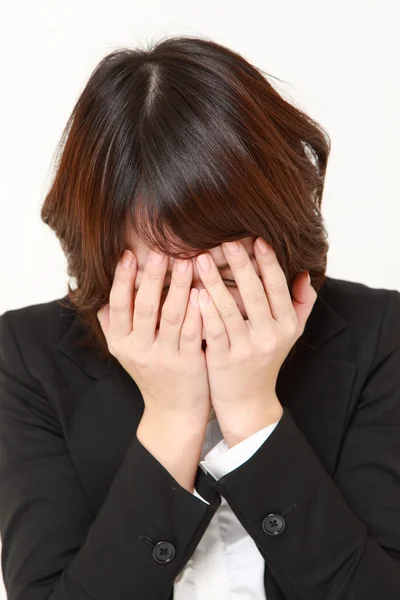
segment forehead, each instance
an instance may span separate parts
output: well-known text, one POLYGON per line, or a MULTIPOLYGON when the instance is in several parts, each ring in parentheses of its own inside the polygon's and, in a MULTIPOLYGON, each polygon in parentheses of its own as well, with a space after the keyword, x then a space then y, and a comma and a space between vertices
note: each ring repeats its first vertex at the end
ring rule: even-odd
MULTIPOLYGON (((129 248, 136 256, 139 270, 143 270, 147 261, 148 256, 151 250, 152 249, 143 244, 133 235, 129 237, 129 248)), ((226 259, 221 246, 218 246, 207 251, 212 255, 212 256, 217 266, 226 265, 226 259)), ((253 247, 256 236, 250 236, 246 237, 240 238, 240 242, 242 243, 249 255, 253 254, 253 247)), ((169 258, 169 270, 171 269, 173 263, 171 258, 169 258)), ((229 265, 224 268, 228 269, 229 265)))

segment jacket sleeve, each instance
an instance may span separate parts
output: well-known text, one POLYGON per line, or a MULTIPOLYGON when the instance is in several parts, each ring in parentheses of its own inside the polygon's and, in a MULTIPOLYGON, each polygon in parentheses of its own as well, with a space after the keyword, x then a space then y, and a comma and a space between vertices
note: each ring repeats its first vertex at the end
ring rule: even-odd
POLYGON ((0 530, 2 545, 2 573, 8 600, 131 600, 167 600, 172 597, 174 580, 194 551, 220 502, 219 495, 208 505, 183 488, 132 433, 132 441, 97 515, 93 517, 75 473, 59 423, 40 385, 25 366, 11 325, 12 320, 7 312, 0 316, 0 530))
POLYGON ((217 480, 242 465, 253 456, 270 435, 279 421, 266 426, 240 442, 229 448, 224 438, 207 454, 207 459, 200 461, 200 465, 217 480))
MULTIPOLYGON (((211 476, 217 480, 229 472, 235 469, 251 457, 267 439, 274 429, 278 422, 275 422, 256 432, 248 438, 229 448, 224 438, 209 451, 207 460, 200 461, 200 466, 206 470, 211 476)), ((194 489, 193 493, 205 502, 208 502, 194 489)))
POLYGON ((334 478, 329 475, 286 407, 278 425, 256 454, 240 467, 224 476, 215 484, 258 547, 286 600, 312 599, 337 600, 398 600, 400 596, 400 292, 389 289, 388 302, 372 367, 365 381, 343 443, 334 478))

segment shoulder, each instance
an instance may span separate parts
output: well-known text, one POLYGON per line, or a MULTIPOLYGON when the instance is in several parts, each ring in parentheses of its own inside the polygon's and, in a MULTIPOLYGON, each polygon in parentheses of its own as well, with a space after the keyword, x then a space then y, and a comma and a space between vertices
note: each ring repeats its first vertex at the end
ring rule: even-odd
POLYGON ((15 335, 19 342, 29 345, 30 341, 34 342, 35 346, 40 345, 51 346, 57 343, 59 339, 67 330, 72 323, 75 315, 67 296, 45 302, 8 310, 0 315, 0 342, 6 341, 11 335, 15 335))
POLYGON ((368 320, 372 318, 376 320, 385 315, 390 305, 390 311, 393 310, 394 314, 400 309, 400 292, 395 289, 377 287, 373 287, 360 282, 340 279, 327 276, 321 289, 320 294, 320 299, 327 303, 349 323, 368 320))
POLYGON ((57 364, 57 355, 56 348, 59 341, 65 334, 71 326, 76 318, 76 314, 68 299, 68 295, 64 297, 45 302, 8 310, 0 315, 0 369, 13 376, 20 377, 22 373, 28 373, 33 380, 40 379, 39 373, 45 368, 48 373, 49 366, 57 364))
MULTIPOLYGON (((396 289, 373 287, 363 283, 330 277, 326 277, 324 284, 320 290, 319 301, 325 304, 342 319, 346 326, 343 331, 346 337, 346 344, 348 353, 355 352, 359 357, 366 354, 371 362, 374 355, 394 350, 400 346, 400 292, 396 289)), ((343 352, 343 346, 339 339, 338 346, 343 352)))
POLYGON ((400 292, 394 289, 370 286, 360 282, 342 279, 326 276, 321 292, 324 298, 338 309, 345 310, 360 303, 367 304, 386 303, 391 296, 395 295, 400 296, 400 292))

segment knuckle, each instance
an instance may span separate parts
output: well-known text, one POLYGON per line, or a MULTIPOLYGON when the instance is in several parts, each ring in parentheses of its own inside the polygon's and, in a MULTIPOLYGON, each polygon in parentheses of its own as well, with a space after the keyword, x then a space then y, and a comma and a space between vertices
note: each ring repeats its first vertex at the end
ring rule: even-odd
POLYGON ((234 357, 235 363, 240 365, 244 362, 250 362, 252 359, 254 355, 252 349, 250 348, 246 345, 245 345, 239 349, 235 352, 234 357))
POLYGON ((167 372, 173 372, 175 369, 174 363, 172 359, 168 355, 164 353, 160 353, 159 355, 158 353, 157 363, 160 370, 167 372))
POLYGON ((280 295, 287 292, 287 283, 285 278, 281 278, 276 281, 272 282, 266 284, 267 291, 274 295, 280 295))
POLYGON ((213 273, 215 274, 210 275, 210 279, 207 282, 207 286, 214 287, 222 284, 222 281, 220 276, 218 272, 218 274, 213 273))
POLYGON ((273 354, 277 351, 278 343, 277 339, 273 336, 267 338, 264 342, 264 352, 268 354, 273 354))
POLYGON ((145 269, 143 273, 143 276, 151 281, 156 281, 163 280, 164 278, 164 273, 163 271, 161 272, 157 270, 149 269, 145 269))
POLYGON ((260 258, 260 262, 264 265, 268 267, 272 266, 273 265, 277 262, 277 258, 275 253, 271 248, 266 254, 261 256, 260 258))
POLYGON ((142 371, 143 371, 149 367, 149 363, 147 357, 144 353, 140 353, 139 355, 134 357, 130 357, 131 361, 134 363, 136 367, 142 371))
MULTIPOLYGON (((196 307, 192 305, 191 304, 189 309, 189 306, 184 317, 184 322, 188 321, 192 323, 198 319, 198 306, 196 307)), ((189 326, 193 327, 193 323, 189 326)))
POLYGON ((237 306, 235 302, 229 302, 229 303, 223 306, 219 309, 219 314, 225 319, 231 318, 232 317, 236 315, 237 310, 237 306))
POLYGON ((245 257, 239 262, 233 265, 232 266, 233 271, 240 271, 247 268, 251 262, 248 256, 246 257, 245 257))
POLYGON ((144 320, 152 318, 154 314, 155 310, 155 309, 154 305, 146 303, 139 302, 135 302, 135 309, 134 313, 136 318, 142 319, 144 320))
POLYGON ((130 311, 130 306, 126 304, 127 303, 123 301, 119 298, 111 299, 110 297, 110 311, 114 313, 114 314, 123 315, 130 311))
POLYGON ((258 288, 253 288, 244 294, 247 301, 251 304, 257 305, 265 303, 265 293, 263 288, 257 287, 258 288))
POLYGON ((161 313, 163 321, 167 324, 173 326, 180 324, 181 320, 181 315, 179 312, 172 310, 168 305, 167 307, 164 303, 161 313))
POLYGON ((181 333, 181 337, 182 341, 192 343, 197 341, 199 337, 199 333, 196 331, 190 328, 182 328, 181 333))
POLYGON ((210 330, 210 332, 208 337, 212 340, 216 342, 217 342, 226 336, 226 330, 222 329, 223 328, 219 328, 211 332, 210 330))
POLYGON ((126 272, 127 270, 122 271, 122 268, 120 271, 118 268, 115 274, 115 280, 122 283, 128 283, 130 282, 132 278, 131 275, 126 272))
POLYGON ((185 289, 190 284, 190 280, 186 277, 182 279, 181 277, 175 278, 173 277, 170 284, 170 289, 172 288, 181 289, 185 289))

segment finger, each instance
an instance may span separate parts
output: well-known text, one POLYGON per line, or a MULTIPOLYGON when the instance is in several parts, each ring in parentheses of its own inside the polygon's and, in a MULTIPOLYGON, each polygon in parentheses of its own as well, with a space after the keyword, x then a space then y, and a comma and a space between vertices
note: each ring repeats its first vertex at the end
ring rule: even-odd
POLYGON ((108 334, 109 338, 117 340, 128 336, 132 331, 132 319, 134 300, 134 284, 137 268, 136 260, 134 254, 129 250, 125 250, 121 258, 118 262, 115 271, 114 279, 110 293, 109 306, 109 319, 108 334))
MULTIPOLYGON (((197 263, 200 276, 205 287, 224 325, 230 341, 235 340, 239 343, 248 338, 248 328, 234 299, 224 283, 213 259, 208 252, 197 257, 197 263), (202 257, 206 257, 204 261, 202 257)), ((208 317, 215 321, 214 314, 209 307, 208 317)))
POLYGON ((212 352, 216 351, 220 353, 230 350, 230 341, 226 327, 216 307, 206 289, 201 289, 199 294, 200 308, 206 334, 207 350, 208 352, 212 352))
POLYGON ((263 284, 256 272, 254 267, 246 250, 240 241, 236 241, 222 244, 222 249, 236 281, 247 315, 249 324, 254 331, 261 332, 263 327, 272 320, 272 316, 263 284))
POLYGON ((166 299, 162 308, 159 328, 158 341, 162 350, 165 352, 177 354, 179 350, 181 342, 181 330, 184 323, 189 298, 192 279, 193 269, 191 260, 175 260, 173 266, 171 277, 171 282, 166 299))
POLYGON ((147 259, 140 285, 136 293, 133 315, 133 330, 137 343, 146 349, 154 343, 156 335, 156 328, 158 317, 160 302, 165 276, 168 266, 168 261, 164 255, 151 250, 147 259))
POLYGON ((286 277, 277 259, 274 249, 268 243, 264 252, 261 250, 256 240, 254 247, 254 252, 260 269, 261 277, 268 302, 270 312, 273 318, 280 323, 287 321, 293 321, 294 311, 291 297, 287 282, 286 277))
POLYGON ((190 292, 185 318, 180 333, 180 345, 179 349, 180 353, 183 357, 193 357, 199 354, 202 350, 202 317, 199 304, 199 293, 197 288, 192 288, 190 292))

